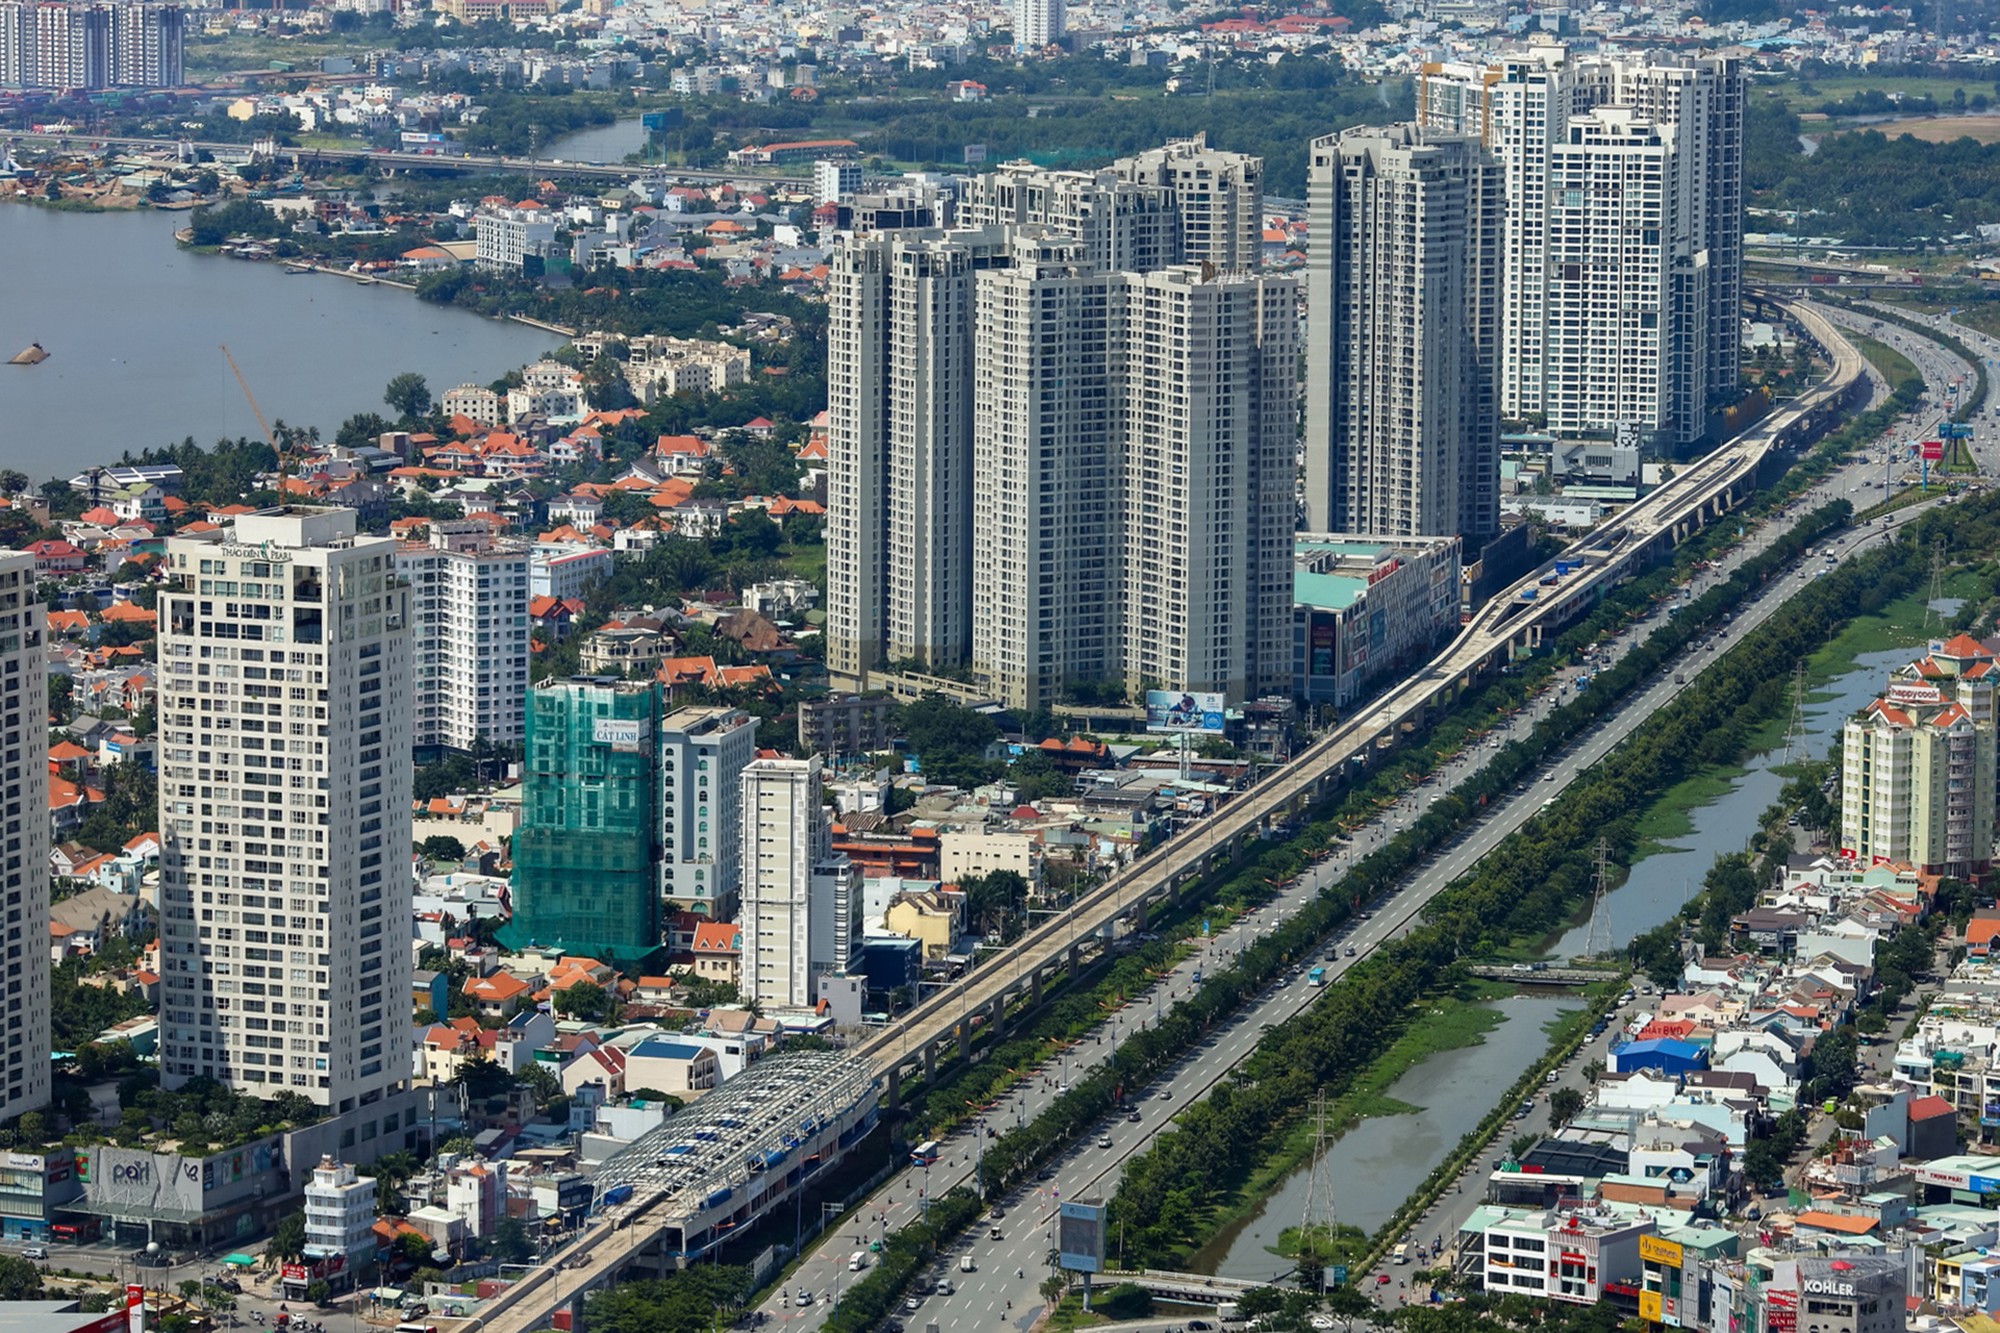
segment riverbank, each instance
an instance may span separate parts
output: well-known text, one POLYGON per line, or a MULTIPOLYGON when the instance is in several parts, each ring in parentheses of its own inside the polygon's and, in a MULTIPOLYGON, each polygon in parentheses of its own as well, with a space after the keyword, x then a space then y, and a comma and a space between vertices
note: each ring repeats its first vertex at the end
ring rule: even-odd
POLYGON ((228 344, 268 417, 319 428, 326 439, 352 414, 380 408, 383 386, 401 372, 422 373, 436 393, 461 383, 486 383, 548 354, 564 336, 529 325, 491 320, 352 282, 299 282, 275 264, 222 262, 175 245, 170 235, 185 219, 148 210, 87 213, 45 208, 0 208, 0 253, 17 256, 0 309, 0 346, 8 355, 37 341, 52 354, 48 363, 8 378, 9 464, 37 481, 74 475, 80 465, 195 439, 199 443, 264 434, 216 345, 228 344))

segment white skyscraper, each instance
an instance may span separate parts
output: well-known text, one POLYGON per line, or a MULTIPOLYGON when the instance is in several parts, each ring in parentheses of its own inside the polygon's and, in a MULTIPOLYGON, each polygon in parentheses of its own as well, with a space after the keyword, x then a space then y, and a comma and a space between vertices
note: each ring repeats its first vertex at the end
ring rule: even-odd
POLYGON ((1290 535, 1294 526, 1296 286, 1254 274, 1261 237, 1261 162, 1194 138, 1090 172, 1057 172, 1013 162, 968 185, 961 211, 969 230, 885 232, 844 241, 833 262, 829 343, 828 670, 838 687, 865 688, 869 674, 906 661, 933 668, 963 666, 1018 708, 1056 702, 1070 685, 1107 680, 1252 697, 1289 681, 1290 535))
POLYGON ((1491 376, 1496 317, 1494 290, 1500 201, 1493 159, 1471 137, 1424 132, 1403 124, 1387 129, 1358 129, 1314 140, 1309 163, 1312 244, 1308 268, 1305 489, 1309 528, 1400 537, 1458 535, 1480 540, 1497 528, 1497 423, 1491 376))
POLYGON ((829 816, 822 800, 822 761, 816 756, 804 760, 762 759, 751 762, 741 774, 742 833, 740 926, 743 940, 739 987, 741 998, 765 1005, 805 1007, 812 1005, 814 978, 825 972, 850 970, 862 939, 860 877, 846 857, 832 853, 829 816))
POLYGON ((1630 429, 1671 447, 1701 437, 1711 403, 1736 392, 1739 372, 1744 79, 1736 57, 1670 53, 1580 55, 1546 42, 1486 66, 1435 63, 1420 71, 1417 94, 1418 121, 1428 129, 1477 136, 1499 163, 1506 203, 1502 223, 1496 376, 1500 414, 1518 422, 1544 417, 1557 433, 1597 435, 1630 429), (1630 392, 1584 382, 1623 356, 1631 341, 1622 316, 1628 309, 1635 318, 1654 316, 1663 364, 1630 392), (1584 213, 1657 249, 1674 295, 1654 310, 1651 260, 1576 242, 1584 213), (1646 149, 1599 118, 1586 130, 1577 127, 1595 112, 1621 109, 1660 140, 1668 159, 1642 170, 1638 164, 1646 149), (1608 190, 1621 178, 1643 191, 1615 202, 1667 220, 1659 224, 1611 221, 1612 199, 1579 200, 1576 181, 1589 179, 1608 190), (1629 259, 1642 267, 1630 289, 1603 266, 1629 259), (1658 178, 1659 199, 1646 198, 1641 177, 1658 178), (1582 348, 1602 326, 1609 346, 1582 348), (1607 300, 1616 301, 1621 319, 1607 321, 1607 300))
MULTIPOLYGON (((1115 448, 1117 594, 1121 608, 1115 676, 1135 698, 1151 683, 1170 690, 1221 692, 1232 702, 1290 690, 1293 535, 1296 527, 1297 291, 1295 280, 1191 265, 1117 277, 1110 380, 1115 448)), ((1090 411, 1090 399, 1079 396, 1074 409, 1090 411)), ((1089 558, 1088 548, 1072 548, 1071 558, 1089 558)))
POLYGON ((827 667, 834 680, 853 686, 890 661, 913 660, 932 669, 963 665, 970 647, 971 511, 972 274, 1004 256, 1003 238, 996 232, 909 231, 850 238, 836 250, 829 280, 828 376, 827 667))
POLYGON ((432 521, 428 540, 403 544, 396 552, 396 572, 411 584, 413 729, 408 744, 469 751, 482 739, 493 745, 509 745, 522 740, 529 651, 529 554, 525 548, 502 547, 493 541, 489 524, 479 520, 432 521))
POLYGON ((48 705, 44 607, 38 595, 34 556, 0 551, 0 832, 0 906, 5 909, 7 958, 0 972, 0 1010, 7 1014, 6 1035, 0 1046, 0 1120, 10 1120, 49 1103, 51 1031, 47 934, 49 915, 49 849, 47 739, 48 705))
POLYGON ((1016 51, 1037 52, 1060 41, 1065 33, 1064 0, 1014 0, 1014 42, 1016 51))
POLYGON ((407 736, 410 714, 410 592, 397 580, 393 539, 358 537, 352 510, 297 509, 241 516, 221 539, 174 537, 166 547, 170 582, 159 598, 162 1078, 170 1089, 202 1075, 257 1096, 287 1091, 357 1120, 361 1140, 377 1152, 399 1146, 409 1080, 411 771, 407 736))
POLYGON ((735 913, 740 883, 742 771, 754 760, 757 719, 739 709, 724 707, 690 707, 668 714, 660 724, 658 755, 664 893, 669 909, 687 910, 716 919, 727 919, 735 913))
POLYGON ((1700 437, 1705 425, 1708 316, 1707 253, 1694 245, 1693 201, 1685 184, 1686 157, 1677 127, 1657 125, 1625 107, 1605 107, 1574 117, 1550 156, 1549 303, 1552 311, 1580 312, 1582 319, 1552 318, 1547 335, 1547 378, 1544 402, 1549 428, 1559 434, 1612 433, 1625 426, 1674 442, 1700 437))
POLYGON ((1221 269, 1244 270, 1260 267, 1264 224, 1262 205, 1263 159, 1251 155, 1209 148, 1205 132, 1115 161, 1111 169, 1127 180, 1161 187, 1180 226, 1180 245, 1174 262, 1209 263, 1221 269))
POLYGON ((1068 681, 1107 679, 1114 671, 1119 618, 1113 426, 1108 394, 1113 277, 1089 264, 1087 242, 1054 237, 1023 238, 1015 244, 1012 265, 982 273, 977 288, 973 527, 978 551, 972 587, 973 661, 998 696, 1038 708, 1068 681))

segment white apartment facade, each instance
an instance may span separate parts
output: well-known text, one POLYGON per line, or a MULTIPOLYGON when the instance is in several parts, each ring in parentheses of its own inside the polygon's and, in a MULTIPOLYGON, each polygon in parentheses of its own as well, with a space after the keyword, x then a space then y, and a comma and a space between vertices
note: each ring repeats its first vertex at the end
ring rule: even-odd
POLYGON ((1843 853, 1872 863, 1907 862, 1920 872, 1966 878, 1984 875, 1991 867, 1994 827, 1996 744, 1996 692, 2000 692, 2000 668, 1977 641, 1963 635, 1932 645, 1929 655, 1898 671, 1886 691, 1843 727, 1840 846, 1843 853))
POLYGON ((1111 379, 1117 443, 1119 650, 1115 673, 1134 695, 1152 681, 1169 690, 1221 692, 1233 702, 1288 690, 1296 484, 1297 294, 1294 280, 1181 265, 1145 274, 1120 275, 1111 379))
POLYGON ((977 284, 972 526, 978 552, 972 578, 973 662, 998 695, 1036 708, 1066 681, 1110 675, 1119 622, 1109 364, 1113 280, 1089 264, 1084 241, 1040 237, 1016 242, 1011 266, 984 272, 977 284))
POLYGON ((35 556, 0 551, 0 834, 0 905, 6 923, 7 957, 0 971, 0 1006, 9 1017, 4 1038, 0 1038, 0 1119, 10 1120, 49 1103, 51 1035, 47 935, 50 908, 47 737, 48 704, 44 606, 38 596, 35 556))
POLYGON ((971 638, 971 439, 973 274, 1002 260, 1005 244, 997 232, 910 231, 853 238, 836 250, 829 278, 828 380, 827 665, 835 684, 858 689, 868 672, 905 658, 933 668, 963 665, 971 638))
POLYGON ((1296 288, 1249 272, 1261 245, 1261 163, 1194 138, 1090 172, 1061 172, 1010 162, 966 187, 961 230, 893 230, 842 240, 830 277, 827 664, 836 688, 866 689, 869 675, 897 663, 933 670, 968 666, 1015 706, 1040 707, 1076 681, 1118 678, 1243 697, 1286 682, 1296 374, 1296 288))
POLYGON ((526 548, 496 543, 487 523, 478 519, 432 522, 427 541, 402 544, 396 552, 396 572, 410 584, 413 746, 470 751, 482 740, 497 747, 522 740, 529 671, 529 556, 526 548))
POLYGON ((1706 400, 1707 257, 1692 247, 1692 201, 1685 186, 1685 155, 1678 127, 1657 125, 1624 107, 1605 107, 1574 118, 1550 154, 1547 295, 1554 317, 1547 331, 1545 408, 1549 429, 1559 436, 1614 433, 1624 426, 1674 442, 1698 437, 1703 429, 1706 400))
POLYGON ((441 401, 441 409, 447 417, 462 416, 478 425, 494 429, 503 423, 505 403, 501 396, 488 387, 464 383, 445 393, 441 401))
POLYGON ((1016 51, 1036 52, 1061 41, 1065 31, 1065 15, 1064 0, 1014 0, 1014 42, 1016 51))
POLYGON ((378 1245, 372 1230, 376 1215, 376 1180, 358 1175, 353 1165, 324 1155, 304 1187, 305 1238, 303 1252, 308 1265, 338 1258, 349 1281, 360 1264, 372 1258, 378 1245))
POLYGON ((1314 140, 1308 164, 1313 244, 1308 266, 1305 483, 1308 524, 1316 528, 1400 538, 1491 534, 1498 523, 1498 423, 1492 384, 1500 184, 1493 159, 1474 138, 1401 125, 1385 129, 1359 129, 1314 140))
MULTIPOLYGON (((1420 72, 1417 93, 1418 122, 1431 130, 1476 136, 1497 159, 1505 198, 1499 266, 1500 331, 1495 366, 1499 413, 1516 422, 1543 417, 1557 433, 1598 434, 1624 427, 1652 433, 1666 446, 1700 437, 1710 401, 1735 392, 1740 363, 1744 77, 1738 57, 1670 52, 1581 56, 1556 43, 1540 43, 1488 65, 1430 64, 1420 72), (1630 233, 1641 249, 1659 246, 1676 291, 1659 314, 1662 363, 1626 401, 1593 394, 1591 381, 1619 352, 1583 354, 1618 258, 1580 241, 1577 210, 1594 211, 1597 224, 1630 233), (1673 149, 1667 161, 1641 169, 1644 153, 1617 124, 1647 126, 1673 149), (1621 121, 1598 120, 1580 141, 1571 132, 1584 119, 1617 109, 1631 113, 1621 121), (1647 174, 1659 174, 1661 199, 1648 198, 1647 174)), ((1643 264, 1628 300, 1643 309, 1654 274, 1643 264)), ((1615 342, 1630 344, 1630 333, 1617 328, 1615 342)))
POLYGON ((546 256, 555 244, 556 220, 550 212, 532 201, 524 201, 520 206, 497 206, 482 208, 474 214, 475 259, 480 268, 521 273, 527 258, 546 256))
POLYGON ((1263 160, 1251 155, 1209 148, 1205 132, 1115 161, 1110 169, 1126 180, 1160 187, 1179 226, 1178 250, 1173 262, 1212 264, 1223 270, 1253 270, 1260 266, 1264 222, 1262 206, 1263 160))
POLYGON ((410 916, 411 770, 403 743, 410 713, 410 593, 396 577, 394 540, 357 536, 353 511, 296 508, 241 517, 217 537, 169 539, 169 585, 159 598, 161 1014, 161 1069, 169 1089, 206 1076, 254 1096, 288 1091, 362 1123, 364 1139, 397 1129, 410 1081, 407 1029, 412 963, 406 940, 410 916))
POLYGON ((729 919, 737 910, 742 844, 742 772, 755 758, 757 719, 741 710, 727 707, 693 707, 676 710, 661 721, 657 748, 663 853, 663 887, 669 911, 678 909, 721 920, 729 919))
POLYGON ((831 853, 829 820, 822 799, 822 761, 816 756, 805 760, 758 759, 742 770, 741 906, 738 916, 743 944, 738 987, 741 998, 765 1005, 802 1008, 812 1005, 814 978, 824 973, 849 971, 861 942, 861 880, 848 859, 831 853))

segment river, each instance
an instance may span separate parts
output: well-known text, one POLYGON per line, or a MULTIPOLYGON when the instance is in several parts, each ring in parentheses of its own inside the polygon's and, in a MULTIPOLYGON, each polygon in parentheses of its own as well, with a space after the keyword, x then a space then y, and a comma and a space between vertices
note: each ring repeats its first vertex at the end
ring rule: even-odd
MULTIPOLYGON (((1578 997, 1516 996, 1485 1005, 1505 1019, 1478 1044, 1439 1052, 1407 1071, 1387 1091, 1386 1096, 1420 1108, 1418 1113, 1370 1118, 1349 1130, 1330 1147, 1331 1206, 1336 1222, 1374 1232, 1394 1213, 1452 1147, 1491 1111, 1496 1096, 1547 1050, 1550 1038, 1543 1026, 1582 1004, 1578 997)), ((1220 1234, 1191 1259, 1192 1270, 1248 1280, 1268 1280, 1294 1266, 1273 1252, 1282 1230, 1302 1224, 1312 1173, 1304 1168, 1292 1174, 1254 1213, 1220 1234)), ((1324 1198, 1315 1204, 1316 1218, 1326 1206, 1324 1198)))
POLYGON ((633 116, 621 119, 610 125, 595 127, 559 137, 549 142, 542 151, 543 156, 574 162, 614 165, 622 163, 628 155, 639 151, 644 147, 647 137, 639 117, 633 116))
POLYGON ((467 381, 488 383, 555 346, 559 339, 533 328, 421 303, 406 291, 322 275, 286 275, 278 265, 225 259, 182 250, 171 237, 186 215, 156 212, 84 214, 11 204, 0 206, 0 253, 8 256, 5 294, 0 297, 0 361, 36 341, 51 354, 45 363, 28 368, 0 365, 0 466, 22 470, 35 482, 192 436, 200 443, 262 433, 218 345, 228 345, 267 419, 319 428, 326 439, 356 411, 388 412, 380 400, 387 380, 408 369, 425 375, 434 395, 467 381))
MULTIPOLYGON (((1328 1149, 1337 1221, 1373 1232, 1386 1221, 1453 1146, 1493 1108, 1495 1096, 1549 1048, 1543 1025, 1562 1007, 1575 1007, 1573 996, 1556 1000, 1522 995, 1492 1006, 1507 1019, 1478 1045, 1439 1053, 1404 1073, 1387 1092, 1388 1097, 1424 1108, 1419 1115, 1377 1117, 1352 1128, 1328 1149)), ((1607 900, 1613 934, 1618 945, 1668 919, 1699 886, 1718 852, 1740 850, 1756 830, 1758 817, 1777 799, 1784 780, 1772 770, 1786 762, 1784 744, 1749 758, 1722 798, 1688 811, 1693 831, 1640 860, 1607 900)), ((1303 1167, 1285 1180, 1252 1215, 1223 1232, 1193 1257, 1192 1269, 1242 1279, 1266 1279, 1291 1267, 1271 1251, 1281 1231, 1302 1222, 1311 1172, 1303 1167)), ((1918 649, 1907 647, 1860 655, 1853 666, 1809 692, 1802 712, 1808 755, 1825 757, 1845 720, 1880 690, 1890 670, 1911 658, 1918 649)), ((1566 931, 1550 952, 1558 960, 1583 952, 1588 922, 1566 931)), ((1958 607, 1948 598, 1938 605, 1948 619, 1958 607)))
MULTIPOLYGON (((1688 812, 1694 831, 1641 858, 1606 901, 1614 944, 1620 949, 1636 935, 1657 926, 1678 911, 1688 895, 1697 892, 1718 851, 1735 851, 1747 846, 1762 814, 1778 798, 1785 779, 1772 770, 1785 764, 1785 745, 1750 757, 1724 797, 1688 812)), ((1818 760, 1828 754, 1846 719, 1881 691, 1890 671, 1917 653, 1915 648, 1896 648, 1858 656, 1856 665, 1808 693, 1803 712, 1807 756, 1818 760)), ((1588 920, 1563 933, 1550 952, 1552 958, 1567 959, 1584 952, 1588 936, 1588 920)))

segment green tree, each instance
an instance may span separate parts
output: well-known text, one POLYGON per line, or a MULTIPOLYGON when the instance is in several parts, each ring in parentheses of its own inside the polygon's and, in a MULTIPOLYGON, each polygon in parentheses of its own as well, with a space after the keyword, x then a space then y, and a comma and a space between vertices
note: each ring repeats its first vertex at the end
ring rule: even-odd
POLYGON ((590 982, 580 982, 557 992, 554 997, 554 1009, 564 1016, 592 1023, 609 1022, 613 1017, 615 1005, 609 993, 602 987, 590 982))
POLYGON ((432 396, 424 376, 414 372, 404 372, 392 378, 385 388, 384 401, 404 422, 426 416, 432 408, 432 396))
POLYGON ((375 445, 381 435, 394 429, 393 423, 375 412, 362 412, 350 416, 336 432, 335 443, 344 448, 356 448, 375 445))
POLYGON ((274 1227, 271 1238, 266 1247, 267 1252, 285 1262, 296 1262, 302 1258, 305 1242, 305 1220, 302 1210, 282 1217, 274 1227))
POLYGON ((38 1300, 43 1296, 41 1272, 30 1262, 14 1256, 0 1256, 0 1300, 9 1301, 38 1300))
POLYGON ((703 1333, 713 1327, 718 1315, 726 1322, 734 1317, 749 1297, 751 1286, 749 1271, 740 1267, 701 1265, 681 1270, 668 1279, 629 1282, 589 1293, 585 1306, 585 1326, 595 1333, 703 1333))
POLYGON ((1558 1130, 1573 1119, 1585 1106, 1585 1096, 1580 1090, 1570 1087, 1559 1087, 1550 1094, 1549 1106, 1551 1129, 1558 1130))
POLYGON ((466 847, 459 839, 446 835, 434 835, 424 839, 418 846, 419 853, 432 862, 454 863, 462 862, 468 853, 466 847))
POLYGON ((494 1256, 502 1262, 523 1263, 534 1257, 535 1248, 525 1225, 520 1219, 510 1216, 503 1219, 497 1224, 493 1234, 491 1245, 494 1256))

